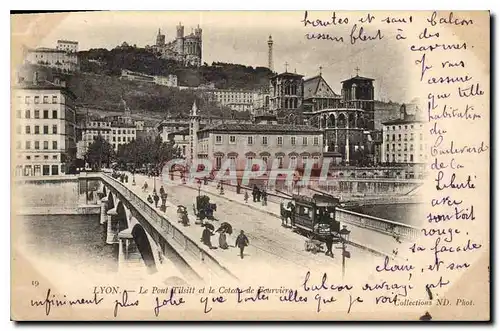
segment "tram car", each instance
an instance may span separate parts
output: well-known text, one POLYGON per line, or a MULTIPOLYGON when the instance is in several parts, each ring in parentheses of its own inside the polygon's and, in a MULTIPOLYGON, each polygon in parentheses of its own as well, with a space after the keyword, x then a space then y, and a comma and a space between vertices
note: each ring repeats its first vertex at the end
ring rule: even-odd
POLYGON ((217 209, 217 207, 215 203, 210 203, 210 198, 206 195, 199 195, 201 196, 197 196, 195 205, 193 205, 194 209, 194 212, 198 219, 203 220, 206 218, 210 220, 216 220, 214 217, 214 213, 217 209))
POLYGON ((340 205, 339 199, 327 195, 315 194, 311 197, 298 195, 292 195, 294 205, 293 212, 291 219, 292 227, 296 232, 301 233, 313 239, 317 239, 321 240, 327 236, 338 236, 340 229, 340 222, 335 219, 336 208, 340 205))

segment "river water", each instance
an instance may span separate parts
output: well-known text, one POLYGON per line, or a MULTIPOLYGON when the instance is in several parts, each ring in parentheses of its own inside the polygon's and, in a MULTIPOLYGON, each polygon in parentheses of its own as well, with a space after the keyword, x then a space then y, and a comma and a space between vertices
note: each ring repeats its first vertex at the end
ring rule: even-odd
POLYGON ((98 273, 107 273, 117 271, 118 263, 118 245, 106 245, 106 225, 101 225, 99 221, 99 215, 31 215, 16 218, 23 228, 23 238, 24 244, 34 256, 47 257, 55 261, 62 262, 75 271, 90 271, 98 273))
POLYGON ((418 227, 422 225, 425 220, 424 207, 420 204, 377 204, 375 205, 370 205, 348 208, 350 210, 360 213, 397 222, 418 227))

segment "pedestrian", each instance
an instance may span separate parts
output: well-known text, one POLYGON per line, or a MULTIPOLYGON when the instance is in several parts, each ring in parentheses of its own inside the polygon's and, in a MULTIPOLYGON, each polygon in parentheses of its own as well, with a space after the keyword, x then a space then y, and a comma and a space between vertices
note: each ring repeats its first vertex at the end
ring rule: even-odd
POLYGON ((155 204, 155 208, 158 208, 159 197, 157 193, 155 191, 153 197, 155 204))
POLYGON ((163 186, 162 185, 159 191, 160 194, 163 198, 164 193, 165 195, 165 190, 163 186))
POLYGON ((152 195, 148 195, 147 201, 151 204, 154 202, 151 196, 152 195))
POLYGON ((228 247, 227 241, 225 229, 224 229, 220 232, 219 239, 219 247, 222 249, 228 249, 229 245, 228 247))
POLYGON ((332 235, 328 235, 327 237, 326 235, 325 241, 327 249, 325 255, 333 258, 334 256, 332 251, 333 243, 333 239, 332 235))
POLYGON ((214 249, 217 247, 212 246, 211 241, 211 236, 212 236, 215 234, 207 227, 206 226, 202 233, 202 237, 201 239, 202 243, 209 247, 210 249, 214 249))
POLYGON ((262 206, 267 206, 267 193, 268 192, 264 191, 262 193, 262 206))
POLYGON ((177 213, 178 219, 178 223, 182 223, 183 221, 183 217, 184 211, 183 213, 183 208, 182 206, 178 206, 177 213))
POLYGON ((128 183, 128 175, 125 175, 125 183, 128 183))
POLYGON ((257 200, 257 193, 258 189, 256 185, 254 185, 252 193, 253 198, 253 202, 256 202, 257 200))
POLYGON ((142 188, 143 192, 147 192, 148 186, 147 181, 145 181, 143 187, 142 188))
POLYGON ((244 257, 244 248, 249 245, 249 241, 243 230, 242 229, 236 240, 235 247, 239 247, 240 249, 240 256, 242 260, 244 257))
POLYGON ((248 195, 248 191, 246 190, 245 189, 244 200, 246 204, 248 201, 249 196, 248 195))
POLYGON ((257 202, 260 202, 261 200, 261 190, 259 189, 258 188, 256 194, 257 198, 257 202))

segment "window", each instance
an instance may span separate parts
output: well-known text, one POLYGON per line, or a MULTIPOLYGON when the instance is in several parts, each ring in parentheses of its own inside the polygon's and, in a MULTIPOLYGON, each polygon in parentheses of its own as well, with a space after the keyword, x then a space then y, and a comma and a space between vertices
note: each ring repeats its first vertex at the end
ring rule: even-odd
POLYGON ((25 96, 25 104, 30 104, 31 102, 31 97, 29 96, 25 96))
POLYGON ((410 154, 410 162, 413 162, 414 160, 413 154, 410 154))
POLYGON ((419 138, 421 140, 423 140, 423 135, 424 134, 420 133, 419 138))
POLYGON ((57 141, 53 141, 52 144, 52 149, 57 150, 58 146, 58 145, 57 141))
POLYGON ((411 133, 410 138, 411 141, 414 140, 414 133, 411 133))
POLYGON ((21 110, 17 110, 16 112, 16 116, 17 118, 21 118, 21 110))
POLYGON ((317 145, 315 146, 319 145, 319 137, 314 137, 313 141, 313 145, 317 145))
POLYGON ((247 139, 247 143, 248 145, 252 145, 253 143, 253 137, 252 136, 248 136, 247 139))
POLYGON ((51 168, 51 174, 54 175, 58 175, 58 166, 56 165, 52 165, 51 168))
POLYGON ((264 136, 263 138, 262 136, 262 143, 263 145, 267 145, 268 143, 268 137, 264 136))
POLYGON ((295 145, 296 143, 296 137, 291 137, 291 145, 295 145))
POLYGON ((390 136, 388 133, 386 136, 386 140, 389 141, 390 136))
POLYGON ((410 151, 413 151, 414 147, 413 148, 413 144, 410 144, 410 151))
POLYGON ((308 138, 307 137, 303 137, 303 142, 302 143, 303 145, 307 145, 308 143, 308 138))
POLYGON ((50 175, 50 166, 48 165, 43 165, 43 175, 46 176, 50 175))
POLYGON ((57 103, 57 96, 52 96, 52 103, 55 104, 57 103))
POLYGON ((35 119, 39 119, 40 117, 40 111, 39 110, 35 110, 35 119))
POLYGON ((291 168, 295 168, 297 164, 297 157, 295 156, 291 156, 290 159, 290 166, 291 168))
POLYGON ((220 169, 222 161, 222 160, 221 156, 217 156, 216 159, 216 169, 220 169))
POLYGON ((16 144, 16 149, 21 149, 21 143, 22 145, 21 141, 17 141, 16 144))
POLYGON ((215 138, 215 143, 217 144, 221 144, 222 142, 222 136, 220 135, 216 135, 215 138))
POLYGON ((113 137, 113 142, 117 141, 116 140, 116 137, 113 137))
POLYGON ((49 159, 48 155, 44 155, 44 160, 48 160, 49 159))
POLYGON ((27 150, 31 149, 31 142, 30 141, 26 141, 25 144, 25 149, 27 150))
POLYGON ((263 156, 262 159, 265 165, 267 165, 268 161, 268 157, 267 156, 263 156))
POLYGON ((229 137, 229 141, 231 144, 235 144, 236 142, 236 137, 234 135, 230 135, 229 137))
POLYGON ((281 168, 283 167, 283 157, 281 156, 279 156, 277 157, 278 161, 278 167, 281 168))
POLYGON ((308 156, 304 156, 303 155, 302 160, 303 165, 305 165, 308 159, 308 156))
POLYGON ((57 125, 53 125, 52 128, 52 132, 53 134, 57 134, 57 125))
POLYGON ((407 143, 404 143, 404 151, 407 151, 408 148, 407 143))
POLYGON ((121 134, 121 130, 118 130, 118 134, 121 134))
MULTIPOLYGON (((118 142, 121 142, 121 137, 118 137, 118 142)), ((96 138, 94 135, 94 140, 96 138)))
POLYGON ((279 136, 278 138, 277 136, 277 144, 279 145, 283 145, 283 137, 279 136))
POLYGON ((30 110, 25 110, 25 117, 26 119, 30 119, 30 110))
POLYGON ((392 151, 395 151, 395 144, 392 144, 392 151))
POLYGON ((401 141, 401 134, 398 134, 398 141, 401 141))
POLYGON ((40 148, 40 146, 39 141, 35 141, 34 145, 35 149, 35 150, 39 150, 40 148))
POLYGON ((386 146, 386 150, 387 150, 391 149, 388 147, 390 147, 388 143, 386 146))
POLYGON ((43 143, 44 149, 43 147, 44 150, 48 150, 49 145, 48 141, 44 141, 43 143))
POLYGON ((39 96, 35 96, 34 98, 34 102, 35 104, 39 104, 40 102, 40 97, 39 96))
POLYGON ((21 125, 17 125, 16 130, 17 133, 20 134, 21 134, 21 125))
POLYGON ((57 160, 58 156, 57 155, 53 155, 53 158, 52 156, 53 160, 57 160))
POLYGON ((45 104, 49 103, 48 96, 44 96, 43 99, 43 103, 45 104))
POLYGON ((40 130, 39 129, 41 128, 37 125, 35 125, 35 132, 34 130, 35 134, 40 134, 40 130))
POLYGON ((404 135, 404 139, 406 142, 408 138, 406 132, 404 135))
POLYGON ((396 139, 395 138, 395 134, 392 135, 392 140, 395 141, 396 139))
POLYGON ((43 134, 49 134, 49 129, 48 125, 44 125, 43 128, 43 134))
POLYGON ((116 130, 113 130, 113 134, 116 134, 116 130))

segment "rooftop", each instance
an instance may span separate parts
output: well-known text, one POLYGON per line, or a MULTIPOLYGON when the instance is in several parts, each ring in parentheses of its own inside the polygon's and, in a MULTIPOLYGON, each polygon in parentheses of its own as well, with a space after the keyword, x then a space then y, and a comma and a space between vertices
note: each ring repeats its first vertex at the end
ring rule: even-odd
POLYGON ((199 131, 200 132, 250 132, 287 133, 316 133, 320 134, 320 131, 316 128, 310 126, 304 125, 297 125, 285 124, 281 125, 265 124, 250 124, 245 123, 241 124, 231 123, 221 123, 213 126, 209 126, 199 131))
POLYGON ((406 119, 398 119, 392 120, 385 122, 382 123, 382 125, 397 125, 402 124, 419 123, 423 123, 426 121, 416 119, 408 118, 406 119))
POLYGON ((352 77, 341 82, 342 83, 354 80, 359 81, 374 81, 374 79, 360 76, 359 75, 355 75, 357 76, 352 77))

